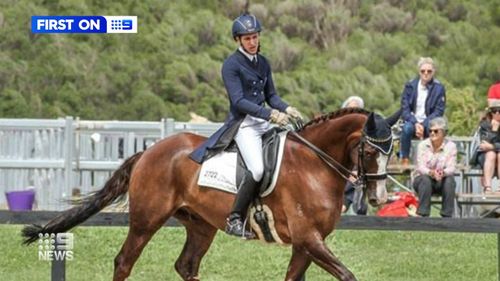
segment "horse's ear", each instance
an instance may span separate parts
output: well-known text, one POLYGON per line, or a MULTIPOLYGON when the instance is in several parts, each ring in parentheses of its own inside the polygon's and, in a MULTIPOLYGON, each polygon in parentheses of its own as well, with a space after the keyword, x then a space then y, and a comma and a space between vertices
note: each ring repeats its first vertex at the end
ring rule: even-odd
POLYGON ((365 126, 366 130, 366 132, 372 132, 376 131, 376 130, 375 114, 372 112, 371 112, 368 117, 368 119, 365 126))
POLYGON ((386 121, 389 125, 391 127, 398 121, 401 115, 402 111, 400 108, 399 110, 385 119, 386 121))

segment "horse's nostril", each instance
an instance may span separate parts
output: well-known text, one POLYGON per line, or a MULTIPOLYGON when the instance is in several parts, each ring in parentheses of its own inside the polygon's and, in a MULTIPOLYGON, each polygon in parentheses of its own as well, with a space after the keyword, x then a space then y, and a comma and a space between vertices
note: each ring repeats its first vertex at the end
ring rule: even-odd
POLYGON ((370 205, 375 206, 379 205, 378 204, 376 199, 374 198, 368 200, 370 205))

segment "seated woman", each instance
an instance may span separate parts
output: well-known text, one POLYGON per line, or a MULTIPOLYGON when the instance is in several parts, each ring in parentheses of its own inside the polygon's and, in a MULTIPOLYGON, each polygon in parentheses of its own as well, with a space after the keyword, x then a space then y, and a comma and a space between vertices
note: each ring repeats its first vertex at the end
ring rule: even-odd
POLYGON ((457 149, 455 143, 445 138, 447 131, 447 121, 442 117, 438 117, 431 120, 429 126, 429 137, 419 143, 417 151, 417 165, 416 172, 417 176, 413 182, 413 186, 418 195, 419 203, 417 214, 421 216, 430 216, 430 211, 431 197, 433 193, 441 194, 442 200, 441 217, 451 217, 454 211, 454 203, 456 182, 454 176, 456 165, 457 149))
POLYGON ((491 187, 492 177, 500 175, 500 137, 499 133, 500 121, 500 100, 495 100, 491 102, 487 113, 480 122, 479 129, 480 140, 479 149, 477 156, 477 160, 483 171, 482 183, 484 192, 490 192, 492 191, 491 187))

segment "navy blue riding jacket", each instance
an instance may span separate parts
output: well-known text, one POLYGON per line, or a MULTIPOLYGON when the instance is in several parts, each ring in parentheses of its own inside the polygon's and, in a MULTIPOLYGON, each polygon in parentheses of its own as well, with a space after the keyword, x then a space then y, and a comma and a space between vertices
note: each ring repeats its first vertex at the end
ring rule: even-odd
POLYGON ((269 120, 272 108, 284 112, 288 106, 277 94, 273 82, 270 65, 265 57, 258 54, 257 64, 253 64, 244 54, 237 50, 224 61, 222 69, 222 77, 230 102, 230 106, 228 115, 222 127, 218 130, 207 140, 195 150, 191 153, 190 158, 199 163, 200 163, 223 150, 230 144, 237 132, 241 123, 247 114, 262 119, 269 120), (264 106, 266 102, 271 108, 264 106))
MULTIPOLYGON (((425 102, 425 110, 426 118, 423 123, 424 127, 428 128, 429 122, 434 118, 443 116, 446 104, 446 94, 445 87, 436 79, 432 79, 426 86, 428 90, 428 95, 425 102)), ((416 78, 406 83, 402 96, 401 102, 402 114, 402 119, 406 122, 410 122, 413 124, 418 123, 414 115, 416 108, 417 98, 418 94, 419 78, 416 78)))

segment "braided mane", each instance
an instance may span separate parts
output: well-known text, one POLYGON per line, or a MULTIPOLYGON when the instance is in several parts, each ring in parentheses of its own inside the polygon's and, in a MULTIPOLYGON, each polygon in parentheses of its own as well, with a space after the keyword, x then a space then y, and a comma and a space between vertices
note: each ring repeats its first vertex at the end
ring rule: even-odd
POLYGON ((335 119, 349 114, 358 113, 366 115, 368 115, 370 112, 364 109, 360 108, 344 108, 336 111, 324 114, 318 117, 311 120, 303 126, 303 128, 299 131, 301 131, 312 125, 316 124, 333 119, 335 119))

